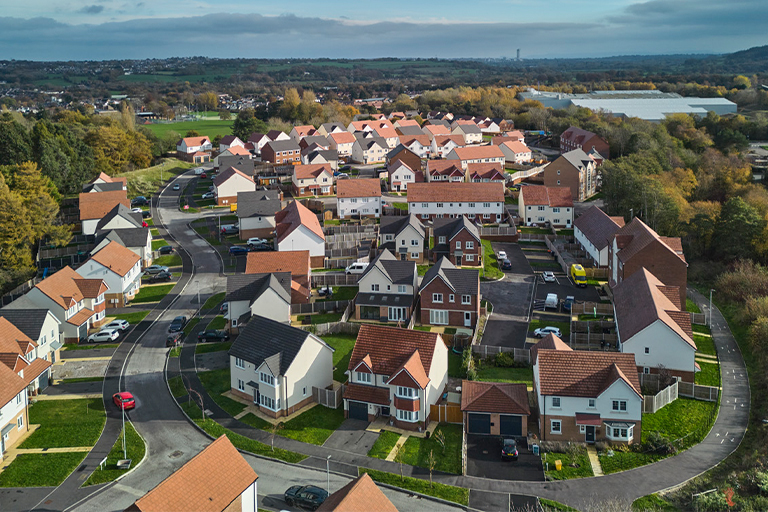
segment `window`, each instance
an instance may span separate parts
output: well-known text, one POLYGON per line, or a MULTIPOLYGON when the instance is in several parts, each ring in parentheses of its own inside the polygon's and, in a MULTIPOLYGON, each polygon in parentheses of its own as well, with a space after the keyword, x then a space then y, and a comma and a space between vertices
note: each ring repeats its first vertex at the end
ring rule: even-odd
POLYGON ((408 398, 413 399, 418 398, 418 393, 416 389, 402 386, 398 386, 397 391, 397 396, 403 398, 408 398))
POLYGON ((443 301, 443 297, 442 293, 433 293, 432 296, 432 302, 435 303, 442 303, 443 301))
POLYGON ((419 246, 419 241, 417 240, 411 240, 411 246, 419 246))
POLYGON ((649 347, 645 347, 644 350, 645 355, 650 354, 650 349, 649 347))
POLYGON ((472 241, 466 241, 465 246, 466 249, 469 250, 474 249, 474 242, 472 241))
POLYGON ((411 411, 397 410, 397 418, 403 421, 414 422, 418 421, 419 411, 411 411))
POLYGON ((391 234, 386 234, 385 237, 385 241, 392 241, 393 239, 393 235, 391 234))
POLYGON ((426 208, 428 207, 428 203, 422 203, 422 208, 426 208))
POLYGON ((581 433, 585 433, 586 431, 586 426, 584 425, 579 425, 579 432, 581 433))
POLYGON ((486 208, 490 208, 491 206, 491 204, 489 203, 483 203, 483 207, 486 208))
POLYGON ((537 207, 538 211, 543 211, 545 210, 545 206, 539 206, 537 207))
POLYGON ((373 283, 375 284, 371 284, 371 291, 379 291, 379 284, 373 283))
POLYGON ((444 204, 442 203, 438 203, 436 204, 437 208, 442 208, 444 204))
POLYGON ((556 207, 553 207, 552 210, 553 213, 560 213, 560 208, 556 207))
POLYGON ((465 305, 471 304, 471 296, 469 295, 462 295, 461 299, 461 303, 465 305))
POLYGON ((483 218, 485 219, 489 219, 491 218, 490 214, 486 213, 487 214, 483 214, 483 218))
POLYGON ((356 378, 357 382, 360 382, 370 384, 372 381, 372 374, 363 372, 356 372, 356 378))
POLYGON ((561 406, 561 398, 559 397, 552 397, 552 407, 555 408, 560 408, 561 406))
POLYGON ((461 249, 461 241, 456 241, 456 249, 459 250, 461 249))
POLYGON ((650 374, 650 367, 644 367, 643 370, 643 374, 650 374))
POLYGON ((305 385, 302 390, 302 394, 303 396, 307 396, 307 388, 305 385))
MULTIPOLYGON (((406 293, 407 288, 406 285, 398 285, 398 293, 406 293)), ((413 254, 412 255, 413 257, 413 254)))
POLYGON ((557 172, 557 175, 560 175, 561 173, 561 172, 559 169, 557 172))
POLYGON ((245 391, 244 387, 244 383, 242 380, 238 379, 237 389, 240 391, 245 391))
POLYGON ((626 400, 613 400, 612 403, 612 410, 615 411, 626 412, 627 410, 627 404, 626 400))
POLYGON ((559 420, 551 420, 551 426, 550 433, 553 434, 560 434, 562 433, 561 426, 561 421, 559 420))
POLYGON ((589 399, 588 402, 588 408, 595 408, 596 406, 596 400, 594 399, 589 399))
POLYGON ((23 419, 23 415, 22 415, 17 418, 17 428, 20 430, 23 426, 24 424, 23 419))
POLYGON ((439 236, 438 239, 438 243, 441 244, 445 244, 446 242, 446 237, 444 236, 439 236))
POLYGON ((260 382, 273 386, 275 385, 275 380, 273 375, 267 373, 261 372, 260 373, 260 382))
POLYGON ((430 324, 437 325, 448 325, 448 311, 443 310, 439 310, 431 309, 430 312, 430 324))
POLYGON ((557 185, 560 185, 561 184, 560 180, 557 180, 557 185))
POLYGON ((418 259, 420 256, 421 255, 417 252, 413 253, 413 252, 409 254, 411 254, 411 258, 416 259, 418 259))
POLYGON ((275 400, 274 399, 263 394, 261 394, 260 397, 260 404, 265 407, 272 410, 276 410, 275 404, 275 400))
POLYGON ((464 257, 465 261, 469 262, 470 261, 474 261, 474 254, 465 254, 464 257))
POLYGON ((469 202, 471 203, 468 203, 469 208, 475 208, 475 203, 473 202, 469 202))
POLYGON ((453 303, 455 299, 454 298, 454 294, 449 294, 449 302, 452 303, 453 303))
POLYGON ((236 357, 235 360, 235 364, 237 368, 244 368, 244 360, 236 357))
POLYGON ((391 289, 391 285, 387 285, 387 291, 390 291, 391 289))
POLYGON ((20 404, 22 401, 23 397, 23 393, 24 392, 20 393, 16 396, 16 404, 20 404))

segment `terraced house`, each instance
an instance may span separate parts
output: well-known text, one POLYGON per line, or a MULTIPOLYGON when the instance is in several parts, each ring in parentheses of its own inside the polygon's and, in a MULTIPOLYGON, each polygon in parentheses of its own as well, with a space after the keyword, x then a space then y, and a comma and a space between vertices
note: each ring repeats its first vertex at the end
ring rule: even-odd
POLYGON ((421 220, 431 220, 443 218, 457 218, 465 214, 471 221, 482 224, 498 223, 503 222, 504 214, 504 185, 498 182, 478 183, 436 183, 414 183, 410 185, 407 199, 410 213, 418 215, 421 220))
POLYGON ((292 183, 294 197, 332 195, 334 192, 334 180, 331 164, 296 165, 293 170, 292 183))

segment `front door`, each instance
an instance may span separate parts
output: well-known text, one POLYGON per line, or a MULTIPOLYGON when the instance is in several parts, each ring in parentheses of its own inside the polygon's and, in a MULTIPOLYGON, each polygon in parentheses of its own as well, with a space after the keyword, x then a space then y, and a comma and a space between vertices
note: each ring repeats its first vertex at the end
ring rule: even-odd
POLYGON ((400 260, 402 261, 406 261, 407 259, 407 253, 401 253, 400 256, 400 260))
POLYGON ((595 441, 595 426, 586 426, 586 432, 585 439, 587 443, 594 443, 595 441))
POLYGON ((462 265, 462 261, 463 257, 464 256, 459 255, 455 256, 456 261, 455 265, 457 266, 461 266, 462 265))
POLYGON ((471 327, 471 312, 467 311, 465 312, 464 313, 464 326, 469 327, 471 327))

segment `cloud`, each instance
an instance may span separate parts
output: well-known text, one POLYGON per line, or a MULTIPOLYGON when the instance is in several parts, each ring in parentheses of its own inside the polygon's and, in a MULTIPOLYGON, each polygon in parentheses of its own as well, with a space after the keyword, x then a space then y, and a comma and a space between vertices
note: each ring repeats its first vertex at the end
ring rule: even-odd
POLYGON ((97 5, 93 5, 85 6, 78 11, 79 13, 88 14, 99 14, 104 10, 104 6, 102 5, 97 5))

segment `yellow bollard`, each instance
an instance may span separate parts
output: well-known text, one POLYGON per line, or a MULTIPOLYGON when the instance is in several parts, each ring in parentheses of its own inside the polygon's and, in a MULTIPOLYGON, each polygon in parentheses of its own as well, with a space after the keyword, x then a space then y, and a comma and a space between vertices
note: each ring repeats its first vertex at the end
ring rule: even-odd
POLYGON ((562 469, 562 463, 559 459, 555 461, 556 470, 559 471, 563 470, 562 469))

